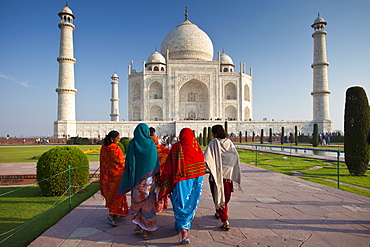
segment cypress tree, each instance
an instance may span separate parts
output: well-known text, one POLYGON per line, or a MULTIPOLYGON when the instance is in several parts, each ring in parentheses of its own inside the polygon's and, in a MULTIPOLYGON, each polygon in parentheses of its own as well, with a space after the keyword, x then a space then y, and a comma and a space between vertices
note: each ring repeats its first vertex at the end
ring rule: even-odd
POLYGON ((367 134, 370 129, 370 109, 368 99, 365 90, 361 87, 356 86, 347 89, 346 94, 344 124, 344 142, 345 162, 350 173, 350 174, 358 176, 364 175, 367 170, 370 156, 370 149, 366 141, 367 134))
POLYGON ((255 132, 253 130, 252 139, 252 143, 254 143, 255 137, 255 132))
POLYGON ((203 146, 206 146, 207 144, 207 127, 204 127, 203 130, 203 146))
POLYGON ((242 131, 240 131, 239 134, 239 140, 241 144, 242 142, 242 131))
POLYGON ((316 122, 314 125, 314 131, 313 135, 312 142, 313 147, 318 147, 319 143, 319 141, 318 134, 319 136, 318 129, 318 125, 316 122))
POLYGON ((296 147, 298 144, 298 130, 296 125, 295 127, 295 135, 294 138, 296 147))
POLYGON ((213 138, 212 135, 212 128, 210 127, 208 127, 208 138, 207 142, 208 140, 207 145, 212 141, 213 138))
POLYGON ((283 146, 284 142, 284 127, 282 127, 281 132, 281 136, 280 134, 281 140, 280 141, 283 146))
POLYGON ((260 142, 260 144, 263 144, 263 140, 264 142, 263 137, 264 137, 263 134, 264 134, 264 130, 262 129, 261 128, 260 142))
POLYGON ((292 143, 294 142, 294 136, 292 132, 290 132, 289 138, 289 142, 292 143))
POLYGON ((199 136, 199 142, 198 140, 199 144, 199 145, 203 146, 203 140, 202 133, 200 133, 199 136))
POLYGON ((224 125, 225 129, 225 131, 227 138, 229 136, 228 131, 228 121, 225 121, 225 127, 224 125))
POLYGON ((269 136, 268 141, 271 145, 272 143, 272 128, 269 128, 269 136))
POLYGON ((247 131, 245 131, 245 142, 248 142, 248 138, 247 131))

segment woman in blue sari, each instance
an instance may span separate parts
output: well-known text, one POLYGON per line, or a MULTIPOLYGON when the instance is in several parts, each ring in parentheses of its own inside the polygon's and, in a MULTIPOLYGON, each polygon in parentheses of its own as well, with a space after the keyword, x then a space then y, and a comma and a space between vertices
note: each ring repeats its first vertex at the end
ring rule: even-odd
POLYGON ((180 133, 180 141, 174 144, 171 149, 168 158, 161 171, 160 179, 161 183, 161 192, 158 199, 160 199, 171 193, 170 197, 173 207, 176 228, 182 235, 181 244, 190 244, 188 233, 198 205, 201 197, 203 182, 203 178, 205 174, 205 165, 203 152, 195 139, 193 131, 188 128, 183 128, 180 133))
POLYGON ((149 127, 145 123, 141 123, 134 129, 134 138, 130 141, 126 155, 125 168, 120 185, 119 192, 121 195, 131 191, 131 204, 130 211, 132 222, 137 225, 134 231, 135 233, 139 233, 143 230, 143 239, 150 239, 151 233, 157 229, 156 220, 156 198, 155 189, 156 185, 153 176, 159 172, 159 165, 157 149, 155 144, 149 133, 149 127))

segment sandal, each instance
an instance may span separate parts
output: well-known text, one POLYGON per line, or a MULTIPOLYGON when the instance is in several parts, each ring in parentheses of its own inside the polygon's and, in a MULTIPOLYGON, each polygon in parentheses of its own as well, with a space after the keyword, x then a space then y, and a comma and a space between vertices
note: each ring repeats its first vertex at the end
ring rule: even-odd
POLYGON ((134 233, 137 234, 139 234, 140 233, 142 228, 141 228, 138 224, 134 230, 134 233))
POLYGON ((181 244, 184 245, 190 244, 190 241, 188 235, 188 231, 186 229, 182 229, 182 239, 181 244))
POLYGON ((144 240, 148 240, 151 236, 152 235, 151 232, 150 232, 146 230, 143 231, 143 236, 144 240))
POLYGON ((228 221, 224 222, 223 223, 220 227, 221 228, 226 231, 229 231, 231 228, 228 221))
POLYGON ((107 218, 108 220, 107 224, 111 225, 113 227, 119 226, 117 225, 119 224, 115 223, 113 215, 109 215, 107 218))

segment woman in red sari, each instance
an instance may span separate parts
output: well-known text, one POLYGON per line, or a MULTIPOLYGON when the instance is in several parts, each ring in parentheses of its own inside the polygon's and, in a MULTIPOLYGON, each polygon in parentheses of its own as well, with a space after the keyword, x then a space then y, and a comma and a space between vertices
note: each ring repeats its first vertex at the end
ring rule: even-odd
POLYGON ((102 195, 105 199, 106 203, 105 207, 109 209, 108 223, 112 226, 117 226, 114 220, 117 217, 124 217, 129 215, 129 209, 126 194, 122 195, 118 195, 118 190, 124 169, 125 160, 124 155, 121 149, 117 144, 120 140, 120 136, 119 132, 115 131, 111 131, 104 139, 104 143, 101 148, 100 155, 100 190, 102 195))
POLYGON ((160 199, 169 194, 173 207, 176 228, 182 235, 181 244, 190 244, 188 233, 190 230, 193 218, 201 197, 203 182, 203 178, 205 174, 206 166, 204 160, 203 152, 196 140, 193 131, 188 128, 183 128, 180 133, 179 141, 172 146, 169 156, 160 175, 161 187, 160 199))

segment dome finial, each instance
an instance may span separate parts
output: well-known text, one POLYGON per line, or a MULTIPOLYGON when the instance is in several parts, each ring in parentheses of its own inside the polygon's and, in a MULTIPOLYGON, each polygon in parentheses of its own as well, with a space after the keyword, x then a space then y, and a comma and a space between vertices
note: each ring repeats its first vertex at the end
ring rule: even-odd
POLYGON ((318 11, 318 17, 320 17, 320 13, 318 11))
POLYGON ((66 7, 68 7, 68 2, 66 2, 66 7))
POLYGON ((185 20, 188 20, 188 8, 189 7, 185 6, 185 20))
POLYGON ((157 52, 157 46, 155 46, 155 52, 157 52))

